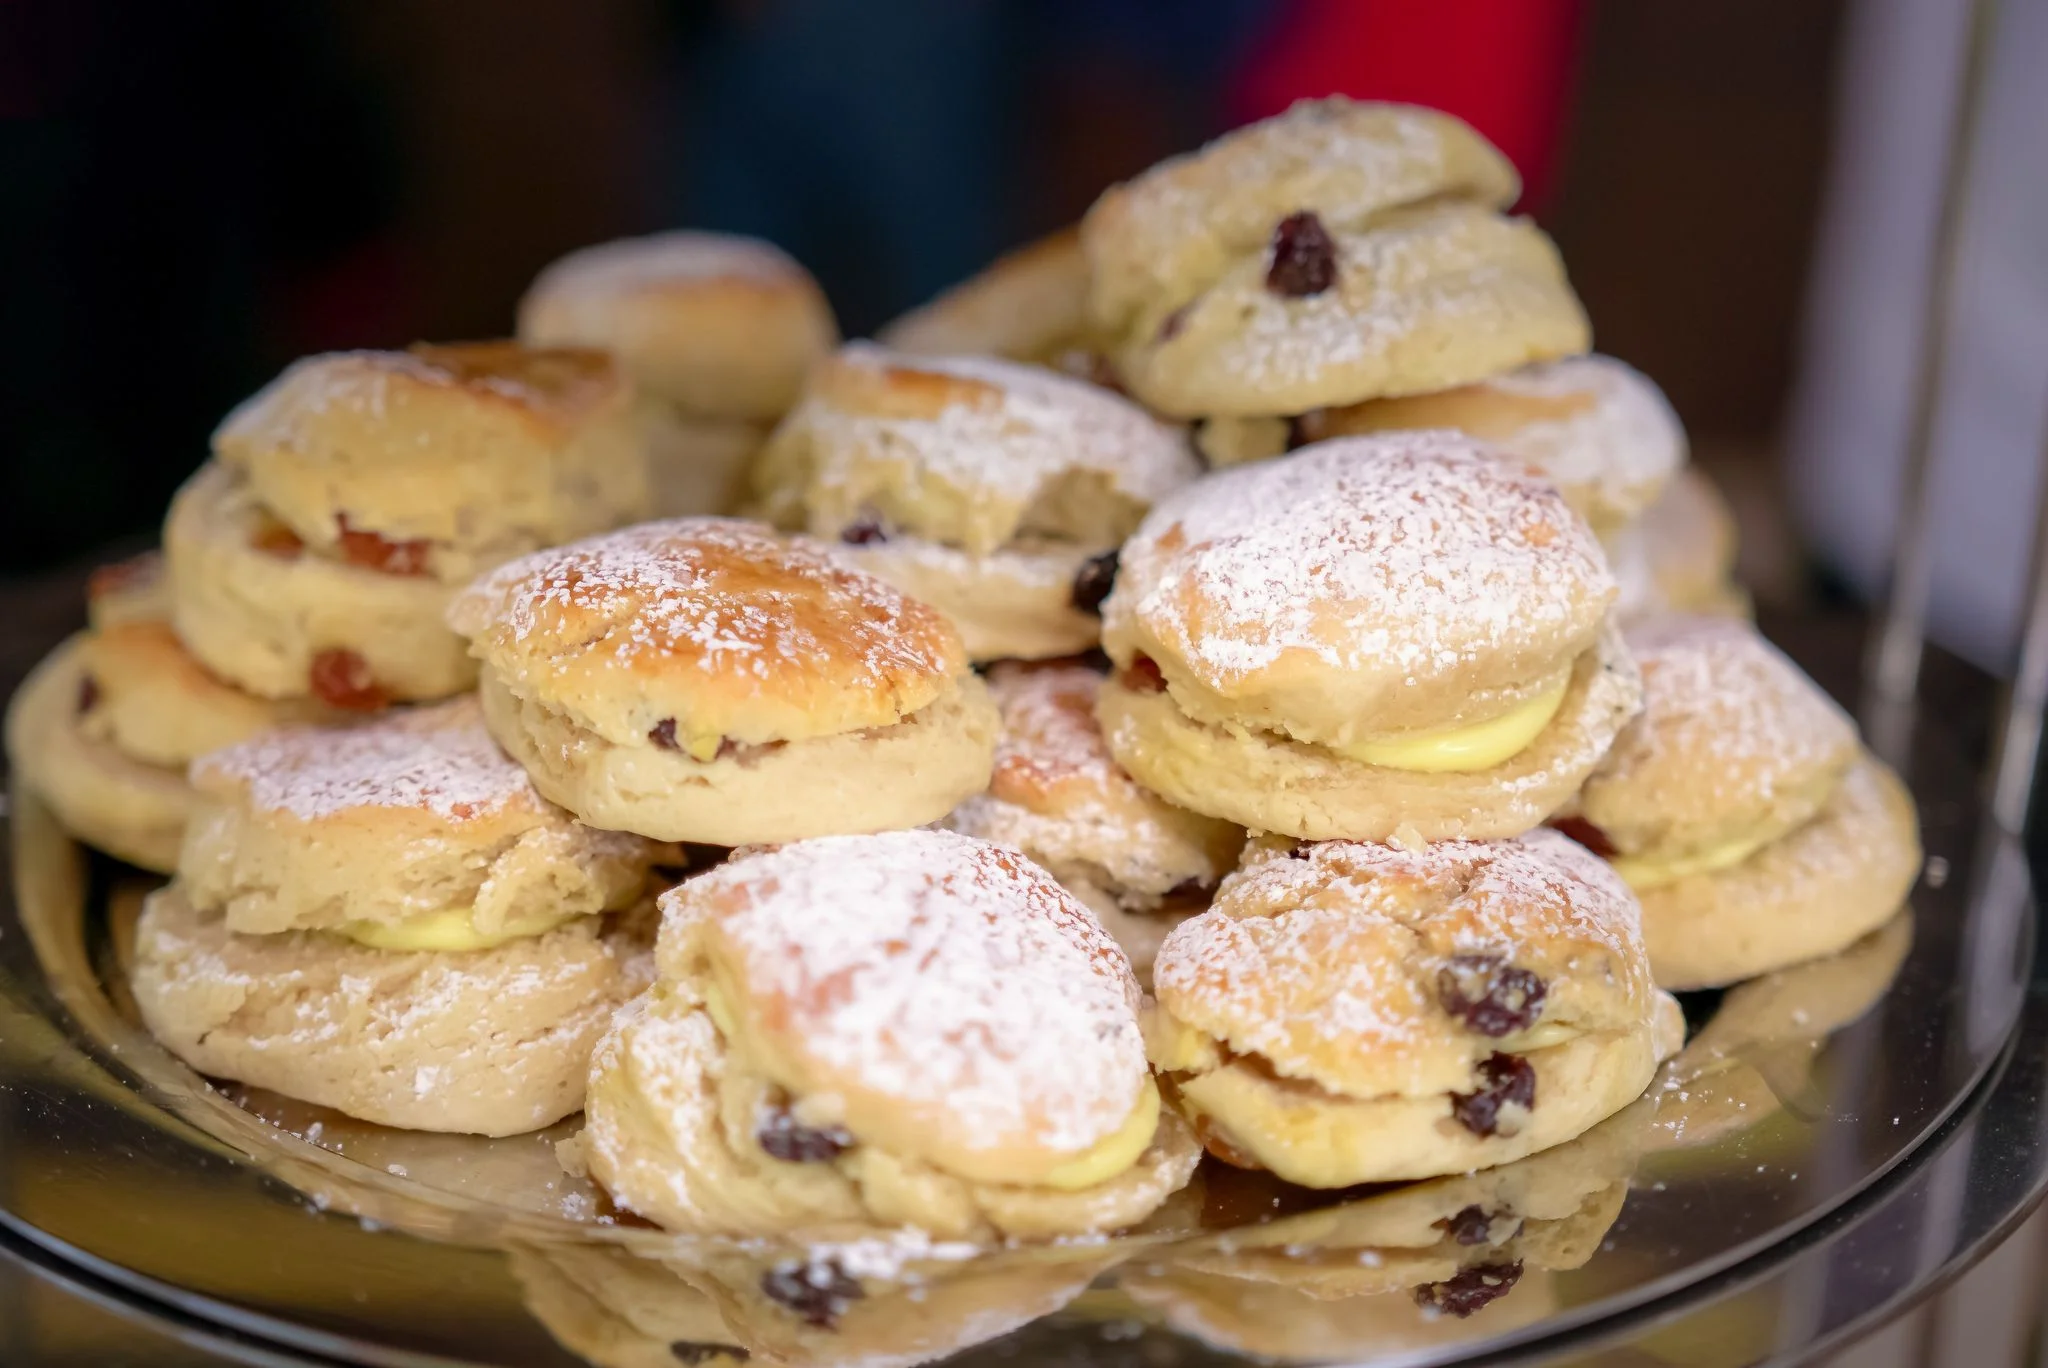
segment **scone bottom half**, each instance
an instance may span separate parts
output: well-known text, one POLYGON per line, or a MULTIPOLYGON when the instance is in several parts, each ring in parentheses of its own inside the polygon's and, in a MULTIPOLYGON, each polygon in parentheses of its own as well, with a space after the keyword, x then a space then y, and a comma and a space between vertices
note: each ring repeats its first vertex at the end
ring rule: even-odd
POLYGON ((739 857, 666 897, 657 987, 619 1018, 594 1059, 583 1157, 617 1202, 674 1230, 704 1234, 825 1236, 904 1225, 951 1239, 1034 1239, 1102 1233, 1139 1223, 1188 1180, 1200 1152, 1184 1122, 1164 1108, 1142 1053, 1130 967, 1084 909, 1015 852, 945 831, 904 831, 879 836, 824 838, 739 857))
POLYGON ((1569 1141, 1638 1098, 1684 1037, 1677 1002, 1653 988, 1635 900, 1606 866, 1554 832, 1536 832, 1512 842, 1445 842, 1413 852, 1362 842, 1299 843, 1272 837, 1256 840, 1210 912, 1176 928, 1160 951, 1146 1024, 1148 1052, 1166 1093, 1217 1159, 1315 1189, 1421 1179, 1506 1163, 1569 1141))

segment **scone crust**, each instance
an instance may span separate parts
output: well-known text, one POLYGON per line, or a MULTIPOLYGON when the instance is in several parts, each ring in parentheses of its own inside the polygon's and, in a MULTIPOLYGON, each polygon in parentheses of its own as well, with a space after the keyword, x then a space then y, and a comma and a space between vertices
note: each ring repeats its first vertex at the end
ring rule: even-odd
POLYGON ((88 624, 96 630, 127 622, 139 620, 167 620, 170 614, 170 587, 168 570, 162 550, 152 549, 117 562, 96 567, 88 577, 86 593, 88 624))
POLYGON ((1233 867, 1246 839, 1243 828, 1175 806, 1140 785, 1115 762, 1094 715, 1102 677, 1084 665, 1049 665, 1040 667, 998 666, 987 677, 1004 725, 988 791, 964 801, 945 821, 948 828, 1019 849, 1087 902, 1076 883, 1104 890, 1132 907, 1145 908, 1186 884, 1213 886, 1233 867))
POLYGON ((838 329, 829 305, 813 278, 793 258, 763 239, 696 231, 676 231, 610 242, 572 252, 543 270, 519 304, 518 336, 534 345, 596 347, 612 352, 640 386, 692 415, 759 422, 775 420, 795 402, 808 367, 838 343, 838 329))
POLYGON ((1574 803, 1574 813, 1595 825, 1619 854, 1690 853, 1755 830, 1787 831, 1813 818, 1860 751, 1855 724, 1810 678, 1745 621, 1709 617, 1673 616, 1651 619, 1627 631, 1626 641, 1643 677, 1643 710, 1622 733, 1574 803))
POLYGON ((1735 866, 1651 889, 1641 894, 1644 933, 1658 983, 1674 990, 1725 985, 1841 950, 1893 916, 1918 878, 1922 861, 1917 816, 1911 796, 1895 774, 1866 752, 1853 764, 1816 818, 1735 866))
POLYGON ((192 822, 179 863, 185 895, 201 912, 221 911, 233 933, 260 933, 394 924, 436 913, 467 909, 478 932, 618 909, 638 900, 660 846, 635 836, 589 828, 541 797, 527 776, 492 740, 474 696, 402 713, 349 730, 289 727, 208 755, 191 767, 191 780, 207 808, 192 822))
POLYGON ((185 827, 199 801, 181 771, 129 758, 107 742, 91 740, 80 731, 78 707, 86 677, 83 654, 84 632, 68 639, 36 666, 11 699, 6 714, 6 746, 11 770, 54 814, 59 824, 79 840, 142 868, 166 874, 174 870, 185 827))
POLYGON ((542 703, 519 698, 487 666, 479 690, 488 725, 501 746, 528 771, 537 790, 593 827, 638 833, 655 839, 730 846, 782 842, 813 836, 895 829, 933 822, 987 782, 999 719, 979 678, 964 673, 951 692, 893 724, 782 744, 747 748, 706 761, 647 743, 614 743, 542 703))
POLYGON ((1029 1181, 1114 1134, 1133 1112, 1149 1075, 1136 1015, 1139 993, 1125 956, 1070 894, 1016 851, 947 831, 924 830, 811 840, 732 860, 664 896, 659 962, 664 981, 719 985, 753 1062, 798 1098, 832 1097, 855 1136, 890 1153, 922 1157, 951 1173, 1029 1181))
POLYGON ((230 414, 213 437, 218 460, 246 476, 260 501, 308 545, 333 554, 346 528, 396 541, 425 541, 427 564, 438 577, 457 584, 509 556, 614 526, 644 509, 647 489, 644 454, 632 417, 632 390, 605 353, 586 349, 537 349, 510 342, 415 346, 406 352, 336 352, 302 359, 230 414))
POLYGON ((1082 653, 1100 642, 1101 619, 1074 606, 1074 578, 1093 554, 1088 548, 1046 543, 1000 550, 981 556, 918 538, 893 538, 885 542, 846 547, 841 554, 847 560, 941 612, 959 632, 968 659, 976 663, 1005 660, 1043 660, 1082 653))
POLYGON ((867 343, 853 343, 815 367, 804 399, 778 429, 752 475, 756 506, 776 524, 836 539, 857 521, 879 519, 886 528, 984 555, 1025 536, 1052 537, 1101 550, 1122 541, 1150 505, 1200 472, 1183 436, 1114 393, 1046 369, 987 357, 904 355, 867 343))
POLYGON ((313 700, 266 700, 231 686, 203 667, 183 646, 167 621, 134 617, 91 631, 82 641, 84 667, 94 684, 95 702, 81 720, 85 734, 145 763, 179 770, 197 757, 288 723, 337 722, 348 719, 313 700))
POLYGON ((1308 839, 1429 840, 1519 836, 1566 806, 1641 704, 1641 681, 1616 629, 1611 628, 1575 664, 1557 714, 1528 747, 1492 769, 1466 773, 1424 773, 1376 766, 1265 731, 1200 722, 1182 711, 1170 694, 1136 691, 1117 675, 1101 686, 1097 712, 1113 756, 1140 783, 1175 804, 1256 830, 1308 839))
POLYGON ((447 619, 511 694, 566 716, 576 726, 618 746, 649 746, 649 731, 668 721, 677 740, 728 738, 741 743, 793 742, 892 725, 954 693, 967 662, 956 633, 937 611, 847 564, 818 542, 782 538, 755 524, 721 519, 681 519, 650 523, 523 558, 485 577, 455 598, 447 619))
POLYGON ((636 407, 647 450, 650 487, 649 513, 658 519, 732 515, 742 505, 751 464, 768 437, 768 428, 761 422, 746 419, 701 417, 656 397, 643 395, 636 407))
POLYGON ((1103 646, 1120 667, 1142 654, 1155 661, 1177 706, 1200 720, 1274 730, 1304 741, 1335 743, 1463 724, 1491 716, 1543 691, 1599 638, 1616 591, 1597 540, 1549 483, 1492 449, 1454 432, 1427 431, 1340 439, 1305 447, 1285 460, 1227 470, 1169 497, 1156 506, 1123 549, 1115 588, 1103 606, 1103 646))
POLYGON ((1316 435, 1329 436, 1424 428, 1455 428, 1526 460, 1559 486, 1569 503, 1598 531, 1610 530, 1643 514, 1685 463, 1688 443, 1682 426, 1661 390, 1649 378, 1616 358, 1588 354, 1531 366, 1455 389, 1374 401, 1325 411, 1313 417, 1316 435))
POLYGON ((981 354, 1034 362, 1051 362, 1069 350, 1087 346, 1091 335, 1088 307, 1088 268, 1077 225, 1047 235, 1000 257, 985 269, 890 323, 876 335, 884 345, 908 354, 981 354))
POLYGON ((1519 194, 1519 181, 1509 161, 1467 125, 1452 116, 1422 107, 1334 98, 1299 101, 1283 114, 1234 131, 1189 154, 1170 159, 1103 193, 1081 223, 1081 240, 1090 267, 1092 312, 1100 325, 1121 331, 1141 312, 1164 312, 1197 293, 1244 256, 1262 254, 1277 221, 1299 211, 1315 212, 1331 229, 1356 230, 1396 207, 1439 198, 1461 198, 1492 208, 1506 207, 1519 194))
POLYGON ((1737 554, 1737 529, 1732 509, 1711 478, 1695 466, 1684 467, 1637 521, 1608 534, 1608 552, 1622 593, 1617 608, 1631 621, 1665 612, 1692 612, 1746 618, 1751 612, 1748 596, 1733 579, 1737 554))
POLYGON ((229 932, 220 916, 197 912, 175 883, 150 895, 138 925, 133 987, 144 1022, 166 1048, 200 1073, 249 1083, 384 1125, 421 1130, 509 1136, 549 1125, 582 1106, 591 1051, 614 1010, 644 986, 651 967, 644 943, 623 925, 586 918, 547 934, 468 954, 390 953, 314 932, 249 937, 229 932))
POLYGON ((269 699, 305 698, 312 692, 311 675, 316 659, 328 651, 348 651, 360 658, 377 687, 398 701, 432 701, 472 687, 476 670, 459 637, 442 622, 451 590, 433 577, 384 573, 315 554, 275 555, 255 545, 267 522, 247 482, 223 465, 208 462, 182 487, 172 501, 164 532, 173 626, 180 641, 207 669, 240 688, 269 699))
POLYGON ((1210 286, 1170 311, 1142 314, 1115 354, 1116 370, 1132 394, 1154 411, 1171 417, 1287 415, 1381 397, 1445 390, 1535 363, 1582 353, 1590 344, 1590 328, 1553 243, 1535 224, 1460 202, 1437 202, 1388 213, 1360 231, 1332 231, 1336 279, 1328 289, 1300 298, 1268 287, 1269 253, 1242 258, 1210 286))

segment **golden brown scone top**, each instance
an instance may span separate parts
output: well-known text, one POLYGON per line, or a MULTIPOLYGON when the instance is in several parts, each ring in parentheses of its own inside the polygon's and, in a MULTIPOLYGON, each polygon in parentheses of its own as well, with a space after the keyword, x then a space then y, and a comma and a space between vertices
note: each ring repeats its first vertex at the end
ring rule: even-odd
POLYGON ((878 333, 878 341, 900 351, 917 354, 984 354, 1019 360, 1052 362, 1066 349, 1086 345, 1089 332, 1087 305, 1088 273, 1077 226, 1070 226, 1008 253, 981 272, 890 323, 878 333))
POLYGON ((1139 991, 1125 955, 1078 902, 1017 851, 947 831, 912 830, 868 836, 818 838, 740 856, 665 895, 658 961, 663 981, 717 985, 753 1063, 797 1096, 829 1095, 843 1102, 847 1127, 866 1141, 967 1176, 1012 1174, 1023 1182, 1115 1133, 1131 1114, 1149 1076, 1136 1016, 1139 991))
POLYGON ((1420 107, 1332 98, 1298 102, 1283 114, 1231 132, 1195 152, 1167 160, 1103 194, 1082 221, 1081 233, 1092 274, 1091 309, 1098 324, 1120 332, 1139 312, 1169 309, 1215 281, 1238 257, 1263 250, 1280 218, 1312 211, 1332 230, 1358 230, 1387 210, 1427 200, 1461 198, 1492 208, 1506 207, 1520 192, 1513 166, 1490 144, 1456 117, 1420 107))
POLYGON ((1427 1094, 1465 1086, 1475 1065, 1538 1023, 1589 1033, 1648 1028, 1655 1000, 1634 896, 1605 863, 1559 834, 1542 829, 1511 841, 1441 841, 1413 851, 1368 842, 1256 843, 1240 872, 1226 880, 1210 910, 1175 929, 1162 948, 1154 969, 1157 1000, 1172 1017, 1241 1055, 1258 1055, 1281 1077, 1306 1080, 1354 1097, 1427 1094))
POLYGON ((448 622, 515 695, 556 710, 616 744, 641 744, 664 719, 677 719, 691 735, 718 735, 751 744, 804 739, 893 724, 951 691, 967 665, 958 634, 937 611, 839 560, 823 545, 737 520, 698 518, 649 523, 524 557, 482 578, 455 598, 448 622))

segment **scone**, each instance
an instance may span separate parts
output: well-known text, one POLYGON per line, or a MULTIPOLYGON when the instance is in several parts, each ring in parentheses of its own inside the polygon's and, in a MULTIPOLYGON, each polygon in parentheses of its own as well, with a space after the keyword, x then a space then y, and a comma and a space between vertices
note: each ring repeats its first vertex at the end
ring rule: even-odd
POLYGON ((988 681, 1004 723, 989 791, 965 800, 944 822, 951 829, 1013 847, 1050 872, 1066 889, 1090 908, 1128 956, 1142 986, 1148 986, 1157 949, 1172 926, 1206 908, 1219 880, 1235 865, 1246 834, 1237 826, 1175 807, 1135 783, 1112 759, 1093 715, 1101 675, 1080 664, 1003 665, 989 672, 988 681))
POLYGON ((651 969, 646 934, 630 917, 580 917, 551 931, 472 951, 392 951, 322 932, 247 935, 231 932, 220 912, 198 910, 177 881, 149 895, 138 925, 132 988, 145 1025, 164 1047, 202 1075, 238 1080, 386 1126, 499 1136, 539 1129, 581 1108, 592 1048, 615 1010, 645 986, 651 969))
POLYGON ((1330 440, 1278 461, 1222 472, 1163 500, 1124 547, 1116 586, 1104 607, 1104 646, 1119 670, 1102 688, 1098 710, 1113 757, 1138 781, 1175 804, 1254 829, 1313 839, 1405 840, 1511 836, 1534 827, 1569 800, 1639 705, 1639 680, 1609 616, 1616 589, 1594 536, 1549 483, 1490 448, 1454 432, 1426 431, 1330 440))
POLYGON ((728 1327, 713 1300, 657 1259, 612 1246, 594 1243, 514 1245, 505 1250, 509 1269, 519 1286, 523 1307, 565 1349, 594 1368, 737 1368, 750 1360, 751 1352, 728 1327))
POLYGON ((1116 368, 1133 395, 1157 412, 1186 418, 1256 419, 1269 428, 1288 416, 1383 396, 1443 390, 1586 349, 1589 329, 1553 246, 1534 224, 1498 213, 1519 191, 1507 161, 1465 124, 1435 110, 1334 99, 1300 102, 1284 114, 1226 135, 1198 152, 1170 160, 1103 194, 1081 224, 1094 323, 1117 340, 1116 368))
POLYGON ((978 357, 911 357, 855 343, 817 367, 804 399, 777 431, 752 471, 754 509, 780 526, 840 541, 863 567, 940 609, 959 627, 971 659, 1043 658, 1076 653, 1094 645, 1101 629, 1096 610, 1114 575, 1116 548, 1156 501, 1195 478, 1200 468, 1180 435, 1113 393, 1036 367, 978 357))
POLYGON ((208 670, 251 694, 274 700, 314 698, 334 708, 370 712, 394 702, 441 699, 474 686, 475 668, 460 639, 442 622, 453 587, 417 568, 385 568, 315 553, 266 511, 247 480, 219 462, 208 462, 176 493, 164 527, 164 545, 171 583, 172 624, 180 640, 208 670))
POLYGON ((812 1238, 906 1225, 945 1239, 1042 1238, 1104 1232, 1138 1223, 1188 1180, 1199 1151, 1186 1125, 1160 1107, 1138 1028, 1139 991, 1123 954, 1079 903, 1016 852, 952 832, 925 830, 811 840, 737 858, 665 895, 656 986, 619 1016, 594 1058, 582 1153, 591 1173, 622 1206, 678 1232, 812 1238))
POLYGON ((1291 1182, 1319 1188, 1424 1178, 1502 1164, 1568 1141, 1635 1100, 1683 1037, 1677 1004, 1653 986, 1633 895, 1608 866, 1556 832, 1535 831, 1508 842, 1441 842, 1416 851, 1362 842, 1255 842, 1208 912, 1177 927, 1159 952, 1147 1039, 1152 1061, 1212 1152, 1234 1164, 1266 1169, 1291 1182))
POLYGON ((418 346, 403 352, 347 352, 305 357, 232 412, 213 436, 218 462, 246 480, 251 498, 317 556, 400 576, 421 575, 455 585, 513 556, 619 525, 644 513, 647 496, 645 457, 632 418, 630 385, 603 353, 586 349, 525 347, 512 341, 418 346))
POLYGON ((491 733, 530 772, 539 791, 594 826, 668 840, 735 846, 934 822, 988 782, 998 719, 986 689, 969 668, 957 635, 937 612, 804 539, 783 540, 758 524, 716 519, 681 519, 646 524, 514 562, 471 586, 451 605, 449 620, 482 662, 481 698, 491 733))
POLYGON ((518 333, 530 345, 597 347, 611 351, 641 391, 640 418, 649 448, 655 517, 727 513, 741 496, 746 465, 773 423, 794 404, 809 366, 835 346, 839 335, 828 301, 806 270, 781 250, 760 239, 703 232, 679 231, 611 242, 573 252, 543 270, 519 304, 518 333))
POLYGON ((1696 467, 1682 468, 1660 496, 1637 520, 1611 532, 1605 541, 1620 590, 1617 611, 1626 624, 1673 611, 1745 618, 1752 611, 1748 595, 1734 580, 1737 545, 1737 526, 1726 499, 1710 478, 1696 467))
POLYGON ((1627 636, 1644 676, 1644 707, 1571 807, 1564 827, 1611 861, 1642 901, 1644 933, 1658 983, 1672 989, 1719 986, 1844 948, 1893 915, 1919 872, 1920 851, 1914 805, 1895 776, 1859 746, 1854 722, 1810 680, 1745 622, 1709 617, 1667 617, 1638 625, 1627 636))
POLYGON ((186 779, 186 766, 197 756, 285 723, 335 720, 336 715, 311 700, 270 701, 241 692, 209 673, 185 650, 163 617, 167 607, 159 558, 153 554, 94 571, 88 591, 90 629, 62 644, 29 678, 9 709, 8 750, 15 768, 74 836, 136 865, 169 873, 197 799, 186 779))
POLYGON ((1455 389, 1329 409, 1305 416, 1300 427, 1313 439, 1426 427, 1456 429, 1489 443, 1530 464, 1559 487, 1567 502, 1603 537, 1640 517, 1661 495, 1685 463, 1688 449, 1684 430, 1660 389, 1639 371, 1609 356, 1589 355, 1530 366, 1455 389))
POLYGON ((229 933, 254 934, 319 930, 389 950, 478 950, 545 933, 578 918, 624 910, 641 900, 653 862, 673 863, 673 853, 641 837, 586 827, 540 796, 525 773, 492 742, 475 697, 464 697, 342 731, 300 727, 277 730, 202 757, 191 767, 191 781, 206 804, 188 832, 178 872, 192 904, 222 915, 229 933))
POLYGON ((876 336, 882 344, 901 352, 924 355, 984 355, 1064 367, 1073 357, 1090 353, 1093 341, 1088 312, 1088 269, 1076 226, 1043 237, 998 259, 986 269, 884 327, 876 336))

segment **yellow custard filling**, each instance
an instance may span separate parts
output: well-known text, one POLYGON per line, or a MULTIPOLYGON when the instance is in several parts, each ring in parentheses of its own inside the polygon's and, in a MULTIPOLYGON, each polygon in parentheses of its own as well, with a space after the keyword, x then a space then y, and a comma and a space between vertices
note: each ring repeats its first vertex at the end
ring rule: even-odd
POLYGON ((337 929, 338 933, 363 945, 384 950, 404 952, 464 952, 491 949, 521 938, 540 936, 566 923, 579 914, 537 916, 509 923, 487 934, 473 925, 471 908, 450 908, 390 924, 361 921, 347 923, 337 929))
POLYGON ((1640 892, 1664 886, 1695 875, 1713 873, 1739 864, 1783 834, 1775 825, 1767 825, 1696 851, 1667 855, 1646 854, 1613 856, 1610 862, 1615 870, 1632 889, 1640 892))
POLYGON ((1385 768, 1424 773, 1466 773, 1486 770, 1503 763, 1531 745, 1558 713, 1572 678, 1568 669, 1539 693, 1496 717, 1465 726, 1433 732, 1328 745, 1330 749, 1353 760, 1385 768))
POLYGON ((1147 1076, 1135 1106, 1119 1130, 1080 1154, 1049 1170, 1040 1181, 1042 1185, 1063 1191, 1076 1191, 1096 1186, 1117 1176, 1134 1166, 1152 1142, 1159 1122, 1160 1098, 1155 1081, 1147 1076))

